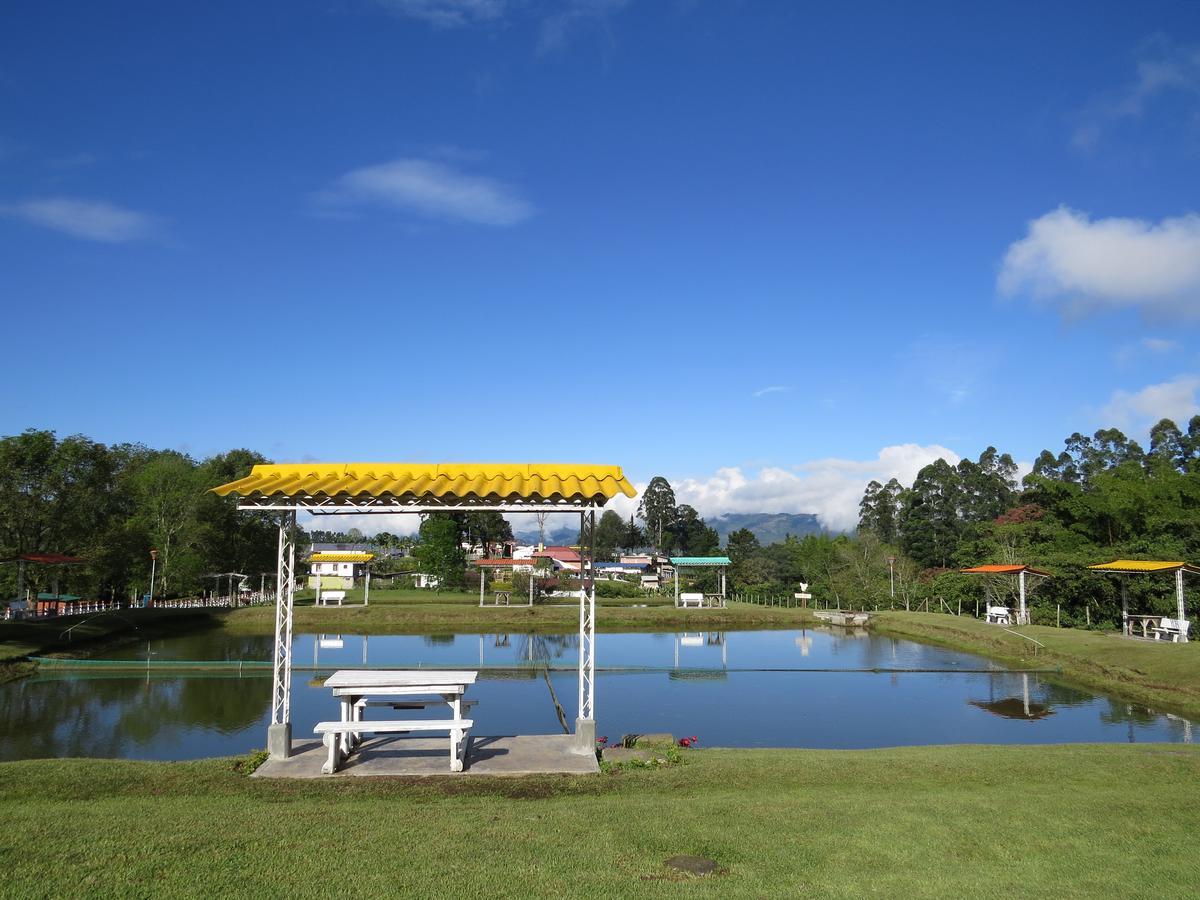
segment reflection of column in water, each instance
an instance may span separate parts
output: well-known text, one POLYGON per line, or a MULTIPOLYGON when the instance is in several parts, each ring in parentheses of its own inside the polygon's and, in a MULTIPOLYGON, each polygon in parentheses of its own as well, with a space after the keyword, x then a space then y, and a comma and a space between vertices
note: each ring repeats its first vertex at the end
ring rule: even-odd
POLYGON ((1024 713, 1027 718, 1030 716, 1029 681, 1029 677, 1027 673, 1023 673, 1023 691, 1024 713))
POLYGON ((368 660, 368 635, 363 635, 362 648, 362 664, 366 667, 368 660))
POLYGON ((484 663, 484 635, 480 633, 479 638, 479 667, 482 668, 484 663))
POLYGON ((721 635, 722 657, 722 664, 723 668, 727 668, 727 635, 723 634, 721 635))
POLYGON ((679 669, 680 643, 680 635, 675 632, 674 639, 674 668, 679 669))
POLYGON ((812 644, 813 639, 807 635, 806 629, 802 629, 802 633, 800 637, 795 638, 795 643, 800 649, 801 657, 808 657, 812 644))

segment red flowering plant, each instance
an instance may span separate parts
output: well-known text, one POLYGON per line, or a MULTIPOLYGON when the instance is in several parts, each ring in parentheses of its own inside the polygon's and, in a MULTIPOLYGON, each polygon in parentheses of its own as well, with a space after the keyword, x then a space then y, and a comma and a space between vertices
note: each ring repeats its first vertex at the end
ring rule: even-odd
POLYGON ((697 744, 699 740, 697 736, 691 736, 689 737, 684 737, 679 739, 678 744, 681 748, 689 749, 693 747, 693 745, 697 744))

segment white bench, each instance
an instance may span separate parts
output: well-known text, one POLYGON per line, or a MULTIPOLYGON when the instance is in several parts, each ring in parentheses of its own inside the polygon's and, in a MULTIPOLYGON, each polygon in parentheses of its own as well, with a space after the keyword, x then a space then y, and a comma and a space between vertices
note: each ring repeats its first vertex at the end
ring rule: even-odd
POLYGON ((1162 618, 1160 625, 1151 629, 1156 640, 1170 640, 1174 642, 1187 641, 1190 624, 1190 619, 1180 619, 1162 618))
POLYGON ((994 624, 1011 625, 1010 611, 1008 607, 998 606, 988 606, 986 610, 986 622, 994 624))
POLYGON ((346 592, 341 590, 333 591, 322 591, 319 598, 322 605, 329 605, 330 601, 336 600, 339 606, 342 605, 346 592))
POLYGON ((448 731, 449 737, 450 771, 461 773, 469 739, 469 731, 473 724, 471 719, 450 720, 404 720, 370 721, 364 720, 331 722, 321 722, 316 725, 314 732, 323 736, 323 741, 328 750, 328 759, 322 767, 322 774, 333 774, 339 769, 345 753, 341 736, 369 734, 403 734, 415 732, 429 732, 448 731))
POLYGON ((683 607, 687 607, 694 606, 698 608, 703 607, 705 598, 703 593, 685 593, 680 594, 678 600, 678 606, 683 607))

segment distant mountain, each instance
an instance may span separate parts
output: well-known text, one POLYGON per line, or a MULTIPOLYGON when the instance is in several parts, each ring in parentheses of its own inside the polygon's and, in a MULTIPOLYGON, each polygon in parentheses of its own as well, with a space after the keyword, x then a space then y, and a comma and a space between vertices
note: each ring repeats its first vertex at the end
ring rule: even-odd
POLYGON ((730 533, 745 527, 753 532, 762 546, 783 541, 788 534, 798 537, 814 534, 820 534, 823 530, 815 514, 762 513, 756 514, 741 514, 729 513, 706 521, 718 532, 722 545, 726 544, 730 533))
MULTIPOLYGON (((548 546, 572 546, 578 542, 579 531, 577 527, 561 527, 553 530, 547 529, 546 542, 548 546)), ((539 533, 536 527, 532 529, 514 529, 514 537, 520 544, 535 545, 539 542, 539 533)))

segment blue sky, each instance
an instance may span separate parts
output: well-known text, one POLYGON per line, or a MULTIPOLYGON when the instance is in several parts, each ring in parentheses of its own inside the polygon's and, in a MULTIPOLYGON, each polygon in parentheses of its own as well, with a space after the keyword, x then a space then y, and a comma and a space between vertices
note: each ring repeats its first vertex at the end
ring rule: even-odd
POLYGON ((1193 3, 805 4, 703 0, 336 0, 332 2, 28 4, 5 11, 0 35, 0 286, 8 337, 0 434, 37 426, 206 454, 245 445, 279 459, 558 459, 622 464, 637 482, 664 473, 703 511, 813 511, 842 528, 867 477, 908 477, 937 455, 975 455, 990 443, 1026 461, 1074 431, 1116 424, 1139 437, 1159 415, 1191 416, 1200 386, 1200 7, 1193 3))

